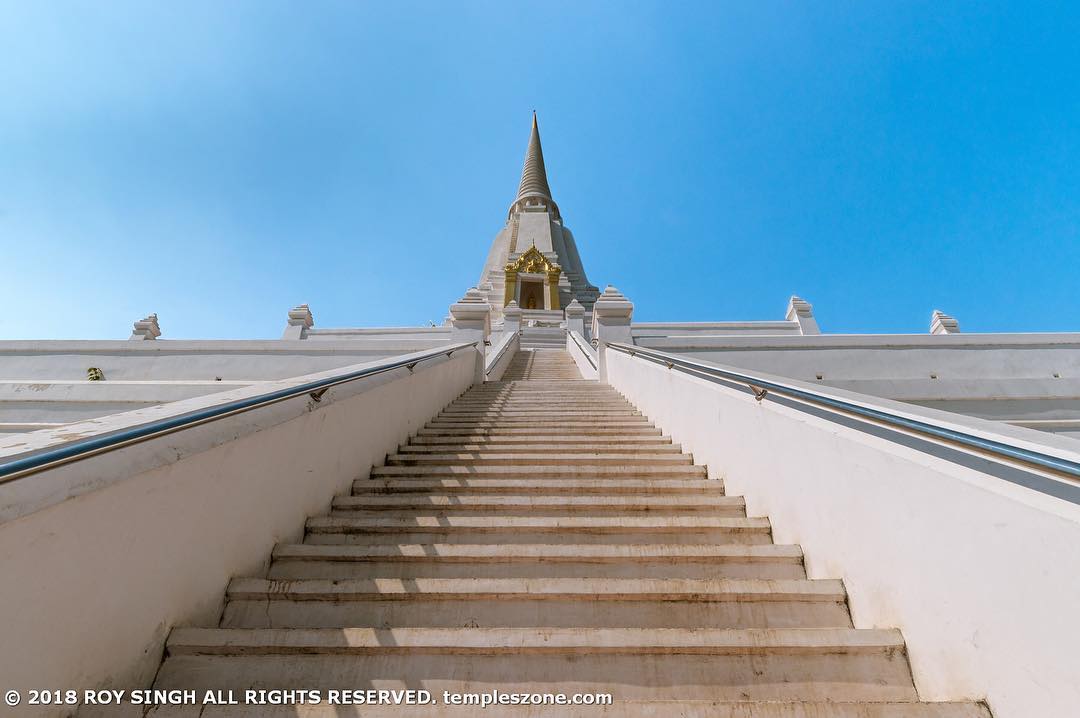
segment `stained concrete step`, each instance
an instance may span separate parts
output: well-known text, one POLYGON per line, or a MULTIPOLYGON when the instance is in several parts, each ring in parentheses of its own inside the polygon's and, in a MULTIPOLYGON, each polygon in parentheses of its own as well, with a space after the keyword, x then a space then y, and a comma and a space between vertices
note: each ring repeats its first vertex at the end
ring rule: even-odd
POLYGON ((434 492, 467 493, 545 494, 556 495, 629 494, 642 495, 723 494, 723 484, 720 480, 698 479, 633 479, 619 478, 597 479, 522 479, 464 478, 423 478, 357 479, 352 486, 354 494, 415 492, 426 494, 434 492))
POLYGON ((600 418, 635 417, 643 416, 640 412, 629 407, 606 409, 551 409, 544 407, 531 407, 514 409, 448 409, 439 413, 438 417, 478 417, 482 418, 491 417, 508 418, 522 417, 531 419, 536 418, 561 418, 571 420, 600 418))
POLYGON ((646 416, 630 417, 597 418, 577 417, 564 419, 552 418, 462 418, 458 419, 438 417, 427 423, 425 428, 471 428, 475 429, 492 428, 523 428, 527 429, 546 428, 565 430, 586 430, 600 424, 607 428, 633 428, 642 427, 655 428, 646 416))
POLYGON ((595 435, 551 435, 510 434, 506 435, 479 435, 473 439, 459 435, 423 435, 411 437, 407 446, 414 447, 423 445, 438 449, 440 445, 462 443, 464 439, 477 445, 496 448, 505 445, 538 446, 557 445, 567 450, 573 450, 577 447, 601 446, 606 447, 621 447, 640 446, 644 448, 657 445, 680 446, 672 443, 672 437, 656 434, 622 435, 603 435, 602 439, 595 435))
POLYGON ((771 528, 767 518, 681 516, 448 516, 366 516, 354 517, 334 516, 308 518, 305 543, 345 543, 366 545, 384 543, 436 543, 455 542, 477 544, 506 543, 525 544, 548 543, 570 544, 577 543, 671 543, 700 544, 712 542, 723 543, 762 544, 771 542, 771 528))
POLYGON ((549 437, 565 437, 573 439, 594 440, 599 436, 615 436, 620 437, 639 435, 662 436, 661 429, 647 424, 624 427, 596 426, 577 427, 573 428, 556 426, 536 427, 523 427, 489 426, 480 428, 473 426, 449 427, 424 427, 417 430, 417 436, 464 436, 468 435, 483 436, 522 436, 534 438, 549 437))
POLYGON ((528 413, 544 412, 548 413, 581 412, 598 411, 603 412, 624 411, 637 412, 636 408, 624 402, 579 402, 572 406, 562 407, 553 407, 529 400, 509 402, 465 402, 453 404, 447 407, 446 412, 460 413, 461 412, 524 411, 528 413))
MULTIPOLYGON (((481 709, 484 718, 992 718, 985 704, 970 702, 925 703, 899 702, 849 702, 703 701, 681 700, 657 701, 629 701, 615 699, 611 705, 561 706, 557 705, 533 706, 491 704, 481 709)), ((378 705, 364 706, 326 705, 329 696, 324 695, 322 704, 283 707, 273 706, 165 706, 152 709, 148 718, 305 718, 468 718, 475 718, 482 700, 496 700, 489 690, 483 698, 478 692, 469 697, 470 705, 444 705, 443 695, 431 696, 439 702, 435 705, 378 705)))
POLYGON ((448 513, 480 512, 486 514, 512 511, 534 515, 539 512, 583 513, 592 512, 607 514, 614 512, 634 514, 684 512, 699 512, 717 516, 745 516, 745 502, 743 498, 716 494, 696 495, 587 495, 582 496, 519 494, 490 494, 444 493, 424 495, 411 492, 392 494, 367 494, 334 497, 332 507, 334 511, 397 512, 412 512, 417 515, 433 512, 448 513))
POLYGON ((264 601, 333 601, 348 602, 425 600, 434 601, 503 599, 507 601, 564 601, 569 600, 606 601, 683 601, 690 603, 778 602, 843 603, 847 598, 841 581, 796 579, 784 580, 725 579, 719 580, 661 579, 611 579, 604 578, 495 579, 458 579, 420 578, 406 582, 396 579, 356 579, 328 580, 312 579, 289 581, 248 578, 233 579, 226 590, 229 600, 264 601))
POLYGON ((487 517, 364 516, 360 517, 329 516, 308 518, 307 529, 310 533, 391 533, 406 529, 422 529, 426 531, 451 533, 472 532, 501 532, 515 530, 538 532, 580 532, 594 534, 621 532, 633 532, 648 534, 681 531, 688 535, 695 532, 719 532, 737 534, 769 535, 770 525, 767 518, 757 517, 645 516, 616 517, 567 515, 560 517, 507 516, 487 517))
POLYGON ((607 423, 619 421, 648 421, 648 418, 633 410, 625 409, 608 411, 555 412, 537 409, 520 411, 504 411, 500 410, 440 412, 433 420, 460 422, 524 422, 534 425, 538 422, 549 423, 553 422, 572 423, 577 422, 598 423, 607 423))
POLYGON ((486 441, 482 443, 450 443, 450 442, 410 444, 400 446, 398 452, 402 454, 435 454, 444 452, 453 453, 471 452, 488 454, 495 453, 534 453, 619 454, 643 455, 654 454, 677 454, 682 453, 681 445, 668 443, 643 442, 635 443, 585 443, 581 444, 548 442, 544 443, 497 443, 486 441))
POLYGON ((560 392, 567 392, 573 389, 581 388, 592 395, 599 395, 618 396, 622 394, 612 387, 593 380, 585 380, 579 377, 549 379, 540 381, 534 380, 514 380, 498 382, 488 382, 482 385, 477 385, 464 392, 465 396, 535 391, 542 389, 560 392))
POLYGON ((815 629, 568 629, 462 628, 206 629, 182 628, 173 630, 166 644, 167 657, 155 681, 155 688, 231 689, 293 687, 322 690, 352 686, 394 689, 423 687, 441 697, 441 691, 575 692, 608 692, 620 699, 875 701, 916 701, 901 635, 893 630, 815 629))
POLYGON ((459 477, 494 478, 529 478, 533 479, 556 478, 706 478, 706 467, 690 465, 662 466, 634 465, 629 459, 625 465, 534 465, 481 466, 473 465, 406 466, 384 466, 371 468, 371 478, 418 477, 422 478, 459 477))
POLYGON ((468 402, 476 404, 507 402, 532 405, 541 404, 558 404, 564 402, 570 402, 584 404, 598 403, 603 404, 613 404, 620 403, 624 405, 630 404, 623 395, 612 392, 599 393, 572 387, 563 391, 543 390, 545 391, 514 390, 510 392, 501 392, 497 394, 475 394, 471 393, 463 394, 457 398, 455 402, 468 402))
POLYGON ((288 581, 248 578, 232 580, 221 628, 312 628, 393 626, 398 627, 460 628, 541 627, 550 628, 731 628, 852 627, 840 581, 729 579, 612 579, 606 578, 505 578, 309 579, 288 581), (680 602, 678 612, 671 612, 672 601, 680 602))
POLYGON ((504 391, 485 393, 467 392, 454 401, 483 402, 496 402, 509 401, 517 403, 523 402, 540 403, 560 403, 564 401, 589 403, 594 402, 606 403, 613 402, 629 403, 623 396, 613 391, 598 392, 589 390, 583 387, 574 386, 559 390, 551 389, 536 390, 516 388, 504 391))
POLYGON ((575 377, 564 377, 540 381, 516 378, 504 379, 500 382, 495 382, 478 387, 470 390, 479 393, 486 391, 497 390, 505 388, 527 390, 535 390, 548 384, 552 388, 566 388, 572 386, 583 386, 597 392, 614 391, 611 387, 600 384, 595 380, 582 379, 579 375, 575 377))
POLYGON ((647 454, 639 453, 634 455, 601 453, 597 454, 562 453, 543 453, 537 452, 521 453, 503 452, 497 453, 473 452, 469 453, 437 453, 431 454, 401 453, 388 455, 386 461, 387 466, 424 466, 428 465, 481 467, 502 465, 511 466, 525 465, 538 466, 544 465, 621 466, 636 470, 640 467, 651 466, 693 465, 692 455, 681 453, 647 454))
POLYGON ((806 578, 799 546, 767 544, 754 545, 724 544, 708 545, 670 544, 606 545, 602 544, 382 544, 369 546, 306 544, 280 544, 275 548, 268 579, 327 578, 531 578, 685 578, 708 579, 733 578, 806 578))
POLYGON ((446 411, 516 410, 523 410, 532 411, 541 410, 551 412, 600 410, 604 411, 615 410, 636 410, 633 406, 624 401, 619 400, 603 401, 578 401, 570 405, 560 405, 552 406, 541 402, 528 399, 523 400, 491 401, 459 401, 448 406, 446 411))
POLYGON ((555 380, 535 380, 485 384, 482 388, 473 388, 462 395, 472 397, 483 397, 505 395, 519 396, 554 397, 566 396, 572 398, 579 398, 596 396, 621 397, 620 393, 608 386, 599 384, 594 380, 574 379, 557 379, 555 380))

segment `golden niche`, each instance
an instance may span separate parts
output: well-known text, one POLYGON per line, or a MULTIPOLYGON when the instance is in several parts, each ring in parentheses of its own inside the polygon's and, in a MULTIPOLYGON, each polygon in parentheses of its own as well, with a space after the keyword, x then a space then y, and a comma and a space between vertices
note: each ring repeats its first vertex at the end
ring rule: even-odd
MULTIPOLYGON (((545 291, 543 293, 544 309, 555 310, 561 309, 559 301, 558 286, 561 269, 559 265, 552 262, 541 253, 534 245, 521 255, 516 261, 508 263, 504 266, 505 276, 505 289, 504 306, 517 298, 519 274, 540 274, 544 276, 545 291)), ((527 309, 540 309, 534 296, 529 296, 527 309)))

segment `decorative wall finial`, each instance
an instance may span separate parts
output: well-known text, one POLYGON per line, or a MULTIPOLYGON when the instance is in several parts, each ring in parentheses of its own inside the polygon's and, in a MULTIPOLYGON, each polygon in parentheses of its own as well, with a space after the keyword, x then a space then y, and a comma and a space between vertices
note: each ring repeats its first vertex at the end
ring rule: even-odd
POLYGON ((314 321, 313 316, 307 304, 301 304, 288 311, 287 325, 282 336, 282 340, 297 340, 306 339, 308 329, 314 326, 314 321))
POLYGON ((793 295, 790 299, 786 314, 787 321, 793 321, 799 324, 800 333, 804 335, 816 335, 821 333, 813 313, 813 309, 811 304, 798 296, 793 295))
POLYGON ((161 335, 161 333, 156 313, 153 313, 141 320, 134 322, 132 335, 129 340, 154 340, 161 335))
POLYGON ((933 310, 930 325, 930 333, 935 335, 960 333, 958 321, 953 317, 939 310, 933 310))

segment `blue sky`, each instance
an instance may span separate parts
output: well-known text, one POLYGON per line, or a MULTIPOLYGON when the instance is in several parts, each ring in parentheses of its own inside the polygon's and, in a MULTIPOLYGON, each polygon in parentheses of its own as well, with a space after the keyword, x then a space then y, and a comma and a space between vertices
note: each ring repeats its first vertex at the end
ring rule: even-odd
POLYGON ((294 303, 309 302, 319 327, 412 325, 441 320, 448 305, 474 283, 517 187, 533 107, 537 108, 551 185, 595 285, 614 284, 635 302, 637 320, 779 319, 791 293, 807 298, 826 332, 925 332, 934 307, 956 315, 965 331, 1079 331, 1076 289, 1080 259, 1080 6, 1068 3, 443 2, 0 2, 0 247, 3 259, 1 338, 125 338, 134 320, 156 310, 166 338, 277 338, 294 303))

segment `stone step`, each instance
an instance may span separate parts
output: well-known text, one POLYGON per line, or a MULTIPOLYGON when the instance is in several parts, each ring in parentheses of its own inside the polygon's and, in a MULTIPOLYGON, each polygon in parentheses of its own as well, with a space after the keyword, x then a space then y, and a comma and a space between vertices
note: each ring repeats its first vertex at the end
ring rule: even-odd
POLYGON ((224 628, 428 627, 611 628, 851 628, 844 590, 840 581, 733 579, 616 579, 606 578, 501 578, 307 579, 286 581, 255 578, 234 579, 228 586, 226 610, 220 626, 224 628), (674 601, 679 601, 679 611, 670 611, 674 601))
POLYGON ((522 381, 539 380, 572 380, 579 379, 581 375, 576 368, 552 369, 533 368, 524 370, 523 369, 507 369, 506 375, 512 380, 522 381))
MULTIPOLYGON (((555 445, 567 451, 580 447, 602 446, 608 448, 639 446, 646 448, 653 446, 681 446, 671 443, 672 439, 668 436, 648 434, 634 435, 604 435, 600 445, 597 436, 567 435, 546 435, 534 436, 526 434, 478 436, 467 441, 471 444, 496 448, 503 445, 542 446, 555 445)), ((446 435, 428 436, 413 436, 407 446, 429 445, 438 450, 439 445, 460 444, 464 437, 457 435, 446 435)))
MULTIPOLYGON (((616 698, 611 705, 560 706, 551 704, 530 706, 489 704, 481 709, 484 718, 993 718, 985 704, 970 702, 917 703, 911 702, 812 702, 672 700, 664 701, 629 701, 616 698)), ((498 697, 489 690, 486 695, 475 693, 468 697, 469 705, 444 705, 443 695, 432 695, 437 705, 327 705, 330 697, 324 692, 319 705, 275 706, 163 706, 152 709, 147 718, 299 718, 452 718, 476 718, 481 701, 495 701, 498 697)))
POLYGON ((583 414, 597 414, 604 415, 629 413, 636 415, 641 414, 636 408, 626 402, 594 403, 583 402, 574 406, 562 406, 545 402, 541 400, 535 401, 527 399, 519 402, 494 404, 485 402, 455 404, 448 407, 439 413, 464 414, 525 414, 529 415, 544 414, 559 416, 571 416, 583 414))
POLYGON ((497 408, 470 409, 466 408, 448 409, 441 412, 437 416, 446 418, 455 417, 476 417, 485 418, 489 417, 510 418, 521 417, 529 419, 539 418, 544 419, 562 419, 577 420, 598 418, 602 419, 624 417, 642 417, 641 413, 633 408, 625 407, 609 409, 553 409, 541 406, 536 407, 507 409, 497 408))
POLYGON ((421 466, 390 466, 372 467, 371 478, 396 478, 400 477, 441 478, 471 477, 480 478, 528 478, 532 479, 555 478, 706 478, 706 468, 689 464, 672 466, 620 465, 543 465, 530 464, 499 466, 455 465, 421 466))
POLYGON ((494 426, 479 428, 470 426, 462 427, 424 427, 417 430, 417 437, 431 436, 473 435, 480 436, 512 436, 537 438, 548 437, 566 437, 572 439, 597 440, 589 437, 606 436, 622 437, 635 435, 662 436, 662 431, 658 428, 645 424, 635 426, 619 427, 596 426, 571 428, 551 426, 545 427, 516 427, 494 426))
POLYGON ((568 515, 559 517, 510 516, 488 517, 451 516, 445 517, 378 516, 350 517, 334 516, 314 517, 307 519, 307 530, 311 533, 394 533, 404 529, 420 529, 451 534, 465 532, 502 532, 516 530, 538 532, 603 534, 617 532, 632 532, 647 534, 681 531, 688 535, 695 532, 743 533, 765 535, 771 533, 768 518, 757 517, 643 516, 617 517, 568 515))
POLYGON ((474 452, 470 453, 441 453, 431 454, 401 453, 388 455, 386 461, 387 466, 424 466, 429 465, 483 467, 500 465, 513 466, 523 465, 538 466, 556 465, 597 466, 623 466, 632 471, 648 466, 693 465, 692 455, 681 453, 651 454, 616 454, 542 453, 514 453, 504 452, 496 453, 474 452))
POLYGON ((520 366, 516 367, 511 366, 506 370, 506 375, 510 375, 510 380, 528 380, 537 373, 541 373, 546 372, 554 374, 559 378, 581 378, 580 373, 574 374, 576 367, 565 367, 560 365, 551 367, 524 367, 520 366))
MULTIPOLYGON (((496 382, 486 382, 469 388, 468 393, 487 393, 524 388, 536 388, 531 381, 516 379, 509 380, 504 379, 496 382)), ((586 380, 579 376, 574 378, 554 380, 558 383, 583 387, 598 393, 618 393, 616 389, 609 385, 600 383, 595 380, 586 380)))
POLYGON ((701 512, 719 516, 745 516, 745 502, 743 498, 715 494, 693 495, 582 495, 490 494, 445 493, 424 495, 412 492, 392 494, 367 494, 334 497, 332 507, 334 511, 399 512, 412 512, 418 515, 433 512, 448 513, 480 512, 486 514, 511 511, 533 515, 539 512, 583 513, 592 512, 608 514, 614 512, 637 514, 667 512, 701 512))
POLYGON ((582 444, 562 443, 497 443, 486 441, 482 443, 472 443, 426 442, 418 444, 407 444, 399 447, 398 452, 404 454, 431 454, 444 452, 457 453, 464 452, 487 453, 525 453, 530 452, 596 454, 649 454, 682 453, 681 445, 649 442, 625 443, 613 442, 609 444, 591 443, 582 444))
POLYGON ((592 404, 583 402, 572 407, 562 407, 557 404, 553 405, 541 400, 535 401, 529 399, 509 404, 493 405, 489 403, 463 404, 451 405, 439 413, 466 414, 487 414, 491 413, 506 414, 516 414, 521 413, 529 415, 544 414, 559 416, 571 416, 583 414, 597 414, 604 415, 629 413, 634 415, 641 414, 636 408, 626 402, 620 403, 592 404))
POLYGON ((552 424, 585 423, 640 422, 648 423, 648 418, 633 409, 625 409, 606 411, 597 411, 585 410, 581 411, 555 412, 541 409, 507 411, 499 410, 467 411, 441 411, 434 419, 435 421, 458 422, 475 422, 522 423, 534 425, 540 422, 552 424))
POLYGON ((542 406, 557 409, 570 409, 595 406, 604 407, 624 408, 633 406, 626 400, 617 396, 580 396, 568 397, 554 404, 539 397, 532 397, 515 395, 492 397, 477 397, 466 394, 448 405, 452 408, 461 407, 519 406, 525 407, 542 406))
POLYGON ((900 632, 890 630, 820 629, 573 629, 457 628, 212 629, 174 628, 166 644, 167 658, 157 676, 154 688, 245 689, 250 687, 324 689, 356 686, 391 689, 422 687, 435 693, 491 690, 564 693, 609 692, 618 699, 882 701, 916 701, 900 632))
POLYGON ((305 544, 280 544, 275 548, 268 579, 328 578, 535 578, 685 578, 708 579, 733 578, 806 578, 799 546, 767 544, 754 545, 724 544, 707 545, 666 544, 607 545, 601 544, 381 544, 368 546, 305 544))
MULTIPOLYGON (((559 388, 565 388, 572 385, 577 386, 588 387, 596 391, 615 391, 609 386, 599 383, 595 380, 581 378, 581 376, 557 379, 549 382, 552 386, 559 388)), ((537 388, 538 383, 520 379, 503 379, 502 381, 486 383, 470 390, 478 392, 493 389, 506 388, 537 388)))
POLYGON ((474 403, 497 403, 502 402, 539 404, 546 403, 561 404, 562 401, 585 404, 592 403, 629 405, 626 398, 614 392, 592 392, 575 387, 568 387, 563 390, 546 389, 536 391, 518 388, 512 390, 495 393, 477 394, 469 392, 462 395, 454 401, 474 403))
POLYGON ((546 494, 563 496, 574 495, 615 494, 646 495, 723 494, 723 482, 713 479, 505 479, 464 477, 460 478, 423 478, 359 479, 353 482, 352 490, 355 494, 415 492, 423 494, 435 492, 467 493, 546 494))
POLYGON ((474 386, 461 394, 458 398, 467 398, 478 399, 516 397, 543 394, 567 396, 573 399, 611 399, 616 398, 625 399, 624 395, 612 387, 592 381, 576 379, 561 379, 544 382, 531 381, 491 382, 474 386))
POLYGON ((480 404, 505 402, 534 405, 547 403, 560 404, 564 401, 585 404, 593 403, 631 405, 623 396, 612 392, 599 393, 582 390, 572 387, 563 390, 548 390, 536 391, 517 389, 507 392, 487 394, 474 394, 470 392, 460 396, 456 401, 480 404))
POLYGON ((845 602, 846 596, 841 580, 784 580, 725 579, 721 580, 657 579, 611 579, 604 578, 535 579, 449 579, 421 578, 407 584, 397 579, 372 579, 276 581, 258 578, 238 578, 231 581, 227 590, 228 598, 234 600, 352 601, 473 600, 503 598, 509 601, 543 600, 636 601, 737 602, 845 602))
POLYGON ((329 516, 308 518, 305 543, 345 543, 360 544, 397 543, 527 543, 673 543, 725 543, 758 544, 771 543, 771 528, 767 518, 680 516, 451 516, 361 516, 357 517, 329 516))
POLYGON ((471 428, 475 429, 494 428, 514 428, 527 429, 548 428, 564 430, 583 430, 594 428, 599 422, 606 428, 655 428, 646 416, 627 417, 596 419, 575 418, 569 419, 538 419, 516 418, 505 419, 491 418, 469 419, 436 418, 426 424, 424 428, 471 428))
POLYGON ((509 402, 491 403, 485 402, 452 404, 441 413, 459 414, 518 413, 525 413, 531 416, 539 413, 563 415, 590 413, 609 414, 628 413, 637 415, 641 413, 634 407, 624 402, 597 403, 583 402, 568 407, 550 406, 542 402, 536 402, 528 400, 517 402, 509 402))

